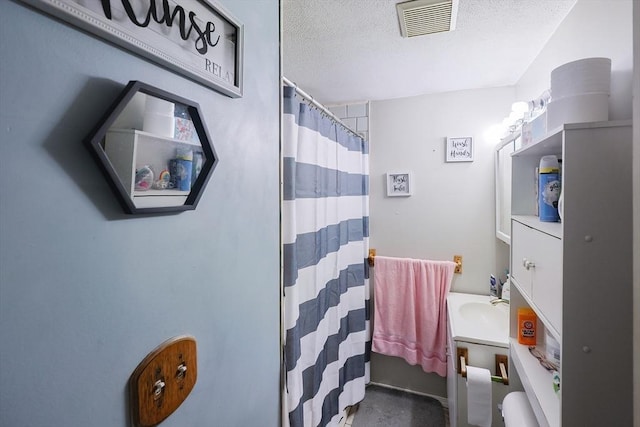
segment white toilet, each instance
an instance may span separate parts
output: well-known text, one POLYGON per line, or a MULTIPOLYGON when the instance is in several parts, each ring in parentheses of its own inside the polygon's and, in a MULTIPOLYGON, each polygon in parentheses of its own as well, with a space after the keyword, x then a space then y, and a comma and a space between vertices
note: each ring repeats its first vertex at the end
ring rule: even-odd
POLYGON ((502 413, 505 425, 505 427, 540 427, 536 419, 525 392, 511 392, 503 399, 502 408, 502 413))

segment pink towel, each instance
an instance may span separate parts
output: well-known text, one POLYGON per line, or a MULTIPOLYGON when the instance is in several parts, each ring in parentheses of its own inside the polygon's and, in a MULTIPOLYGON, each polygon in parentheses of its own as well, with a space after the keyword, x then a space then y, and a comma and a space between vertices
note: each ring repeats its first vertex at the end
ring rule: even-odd
POLYGON ((372 350, 378 353, 403 358, 412 365, 420 364, 425 372, 434 372, 445 378, 447 367, 446 351, 447 329, 446 298, 450 289, 455 263, 447 261, 432 261, 375 256, 374 273, 374 299, 375 305, 372 350))

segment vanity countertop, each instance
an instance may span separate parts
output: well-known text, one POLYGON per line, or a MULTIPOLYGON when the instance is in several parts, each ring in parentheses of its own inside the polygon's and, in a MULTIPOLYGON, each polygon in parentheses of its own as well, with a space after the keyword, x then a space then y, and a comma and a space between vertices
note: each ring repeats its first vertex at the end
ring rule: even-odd
POLYGON ((447 298, 447 308, 449 325, 453 340, 509 348, 509 305, 502 303, 491 305, 490 296, 451 292, 447 298))

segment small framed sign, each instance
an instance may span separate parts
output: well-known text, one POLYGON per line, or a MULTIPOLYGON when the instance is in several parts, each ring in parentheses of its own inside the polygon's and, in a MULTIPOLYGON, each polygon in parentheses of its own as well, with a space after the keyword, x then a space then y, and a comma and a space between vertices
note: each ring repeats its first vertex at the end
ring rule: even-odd
POLYGON ((20 0, 26 3, 153 61, 230 97, 236 98, 243 96, 243 42, 244 26, 220 5, 213 0, 167 0, 161 1, 143 0, 134 2, 129 0, 20 0))
POLYGON ((397 172, 391 173, 391 172, 386 174, 387 196, 391 197, 402 196, 410 196, 412 191, 411 176, 410 172, 397 172))
POLYGON ((473 141, 472 137, 447 137, 446 142, 446 162, 473 162, 473 141))

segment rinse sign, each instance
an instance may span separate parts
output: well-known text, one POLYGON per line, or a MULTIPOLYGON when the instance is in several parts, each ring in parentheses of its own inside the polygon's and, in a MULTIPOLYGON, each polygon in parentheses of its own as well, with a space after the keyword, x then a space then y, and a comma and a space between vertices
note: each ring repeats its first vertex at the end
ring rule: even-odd
POLYGON ((243 26, 219 5, 208 0, 20 0, 128 49, 231 97, 242 97, 243 26))

